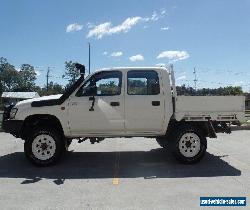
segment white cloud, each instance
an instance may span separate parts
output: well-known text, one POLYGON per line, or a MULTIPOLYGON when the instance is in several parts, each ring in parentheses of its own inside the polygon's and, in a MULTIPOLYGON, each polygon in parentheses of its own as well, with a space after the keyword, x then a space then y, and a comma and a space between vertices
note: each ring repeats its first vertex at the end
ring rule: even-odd
POLYGON ((124 20, 121 24, 113 27, 111 22, 106 22, 93 27, 88 33, 87 37, 96 37, 97 39, 101 39, 102 37, 106 35, 110 35, 120 33, 125 33, 129 31, 134 26, 139 23, 142 19, 142 18, 138 16, 136 17, 130 17, 124 20))
POLYGON ((163 31, 171 29, 168 27, 161 27, 162 32, 163 31))
POLYGON ((36 76, 40 76, 41 74, 41 72, 37 70, 35 70, 36 76))
POLYGON ((185 80, 187 78, 186 75, 184 75, 177 77, 176 81, 177 80, 185 80))
POLYGON ((165 17, 166 12, 164 9, 159 13, 155 11, 154 11, 151 17, 139 17, 141 16, 130 17, 126 18, 121 24, 114 26, 113 25, 111 22, 105 22, 98 25, 94 25, 91 23, 87 23, 87 27, 90 29, 87 35, 87 38, 94 37, 98 39, 100 39, 104 36, 106 36, 121 33, 126 33, 130 31, 132 27, 136 26, 138 23, 143 22, 147 22, 151 21, 154 22, 164 17, 165 17))
POLYGON ((87 36, 87 37, 91 37, 93 36, 99 38, 97 39, 101 39, 104 35, 108 34, 109 31, 112 24, 109 22, 105 22, 107 23, 103 23, 97 26, 94 26, 89 32, 87 36))
POLYGON ((166 58, 173 62, 186 59, 190 57, 191 56, 187 53, 189 52, 183 51, 164 51, 160 53, 157 57, 157 59, 164 58, 166 58))
POLYGON ((129 57, 130 61, 134 62, 137 61, 143 61, 144 59, 144 57, 140 54, 139 54, 129 57))
POLYGON ((165 15, 166 14, 166 10, 163 8, 161 11, 161 15, 165 15))
POLYGON ((114 57, 119 57, 123 55, 124 54, 120 51, 115 52, 111 53, 111 55, 109 56, 114 57))
POLYGON ((91 28, 94 27, 94 24, 90 22, 87 22, 86 24, 87 28, 91 28))
POLYGON ((168 66, 164 63, 157 63, 156 66, 161 67, 165 67, 168 66))
POLYGON ((70 24, 66 27, 66 31, 67 33, 72 32, 79 31, 83 29, 83 25, 81 25, 77 23, 72 23, 74 24, 70 24))
POLYGON ((105 51, 101 54, 106 55, 109 53, 106 51, 105 51))
POLYGON ((240 86, 244 84, 244 82, 242 81, 235 81, 233 85, 234 86, 240 86))
POLYGON ((149 20, 153 21, 157 21, 162 18, 164 18, 166 14, 166 10, 164 9, 162 9, 160 13, 159 13, 155 11, 153 13, 151 17, 149 18, 145 18, 146 21, 150 21, 149 20))
POLYGON ((152 22, 153 21, 157 21, 159 18, 159 16, 155 11, 151 17, 152 22))

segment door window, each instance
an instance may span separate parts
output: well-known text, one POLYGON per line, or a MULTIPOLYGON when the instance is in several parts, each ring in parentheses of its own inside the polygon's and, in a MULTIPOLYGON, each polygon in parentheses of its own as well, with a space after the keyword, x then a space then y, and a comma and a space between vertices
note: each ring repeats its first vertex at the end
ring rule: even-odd
POLYGON ((117 71, 109 71, 111 72, 105 71, 107 72, 100 72, 96 74, 93 75, 90 79, 86 81, 82 87, 80 88, 76 94, 76 96, 80 97, 81 96, 94 96, 92 95, 101 96, 106 96, 119 95, 121 94, 122 74, 121 72, 117 71))
POLYGON ((150 70, 140 71, 142 70, 132 70, 127 73, 127 93, 130 95, 156 95, 160 93, 159 80, 157 72, 150 70))

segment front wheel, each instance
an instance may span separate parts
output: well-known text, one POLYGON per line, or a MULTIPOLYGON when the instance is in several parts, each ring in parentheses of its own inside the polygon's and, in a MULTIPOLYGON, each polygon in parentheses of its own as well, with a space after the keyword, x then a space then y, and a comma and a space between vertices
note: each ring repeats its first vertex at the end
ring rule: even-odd
POLYGON ((34 164, 38 166, 48 166, 56 163, 60 158, 65 149, 65 144, 60 134, 58 134, 55 130, 48 128, 41 128, 33 131, 32 133, 25 142, 24 147, 25 154, 28 159, 34 164))
POLYGON ((184 125, 179 127, 173 132, 172 141, 172 151, 177 160, 183 163, 187 163, 190 164, 195 163, 201 160, 204 155, 205 155, 207 147, 207 142, 206 138, 202 132, 197 128, 189 125, 184 125))

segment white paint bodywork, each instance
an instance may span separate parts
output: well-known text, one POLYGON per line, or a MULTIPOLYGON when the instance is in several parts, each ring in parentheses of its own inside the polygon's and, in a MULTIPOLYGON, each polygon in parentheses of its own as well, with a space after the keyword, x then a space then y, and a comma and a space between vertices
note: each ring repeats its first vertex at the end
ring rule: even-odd
POLYGON ((19 120, 25 120, 28 116, 40 114, 48 114, 57 117, 61 123, 65 136, 70 137, 104 137, 127 136, 156 136, 165 134, 170 120, 175 118, 178 121, 182 120, 193 121, 202 120, 207 121, 209 116, 211 120, 225 121, 230 121, 241 120, 244 115, 244 97, 238 96, 208 96, 204 97, 196 96, 177 96, 175 95, 174 76, 170 74, 171 70, 163 67, 118 67, 120 68, 104 69, 97 71, 121 71, 123 76, 122 79, 121 94, 117 96, 96 96, 96 100, 94 108, 95 110, 91 112, 89 111, 92 101, 89 101, 89 97, 80 97, 74 96, 82 84, 71 95, 64 103, 60 105, 39 107, 31 107, 31 103, 34 101, 60 98, 61 95, 49 96, 26 100, 18 103, 15 108, 19 108, 14 119, 19 120), (158 74, 161 92, 157 95, 127 95, 127 72, 130 70, 155 70, 158 74), (176 105, 176 110, 174 114, 172 97, 175 96, 176 105), (120 102, 120 106, 112 107, 109 102, 120 102), (160 101, 160 106, 152 106, 152 101, 160 101), (173 90, 171 92, 171 85, 173 90), (230 118, 223 118, 225 116, 230 118))
POLYGON ((68 109, 68 120, 70 131, 69 136, 74 137, 82 136, 89 137, 93 136, 98 137, 109 136, 107 137, 120 136, 149 136, 164 135, 169 121, 173 112, 171 97, 169 74, 166 68, 139 68, 141 67, 125 68, 120 68, 107 69, 103 69, 99 71, 121 71, 123 75, 122 81, 121 92, 120 96, 95 96, 96 100, 94 108, 96 110, 92 112, 89 111, 92 101, 89 101, 89 97, 76 97, 75 94, 78 90, 78 89, 70 96, 67 111, 68 109), (160 85, 160 94, 156 95, 127 95, 127 79, 126 75, 129 70, 155 70, 158 74, 160 85), (157 107, 152 107, 152 101, 160 101, 161 106, 157 107), (120 102, 120 106, 116 107, 110 106, 110 102, 120 102), (168 113, 164 111, 168 109, 168 113))
POLYGON ((244 121, 245 111, 245 96, 178 96, 176 102, 176 108, 175 117, 177 121, 184 119, 188 121, 200 121, 205 120, 209 118, 215 121, 234 121, 238 120, 240 121, 244 121))
POLYGON ((23 99, 29 99, 36 98, 40 97, 38 93, 36 92, 3 92, 1 97, 4 98, 8 98, 23 99))

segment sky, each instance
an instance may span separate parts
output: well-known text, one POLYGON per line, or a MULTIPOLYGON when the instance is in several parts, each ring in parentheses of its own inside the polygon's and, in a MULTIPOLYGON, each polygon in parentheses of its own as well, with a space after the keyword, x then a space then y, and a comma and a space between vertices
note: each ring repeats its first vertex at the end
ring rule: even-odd
POLYGON ((118 0, 108 0, 104 1, 90 0, 45 0, 41 1, 29 0, 0 0, 0 57, 4 57, 18 69, 22 63, 28 63, 36 67, 38 75, 36 83, 41 86, 45 85, 47 67, 51 68, 50 81, 66 84, 66 80, 61 78, 64 72, 64 62, 70 60, 82 63, 88 67, 88 41, 91 45, 91 72, 101 68, 120 66, 152 66, 173 64, 176 72, 177 85, 185 84, 194 88, 194 76, 193 72, 195 67, 198 80, 197 84, 198 88, 209 87, 215 87, 231 85, 241 85, 245 91, 250 91, 250 0, 209 0, 205 1, 195 0, 128 0, 124 1, 118 0))

